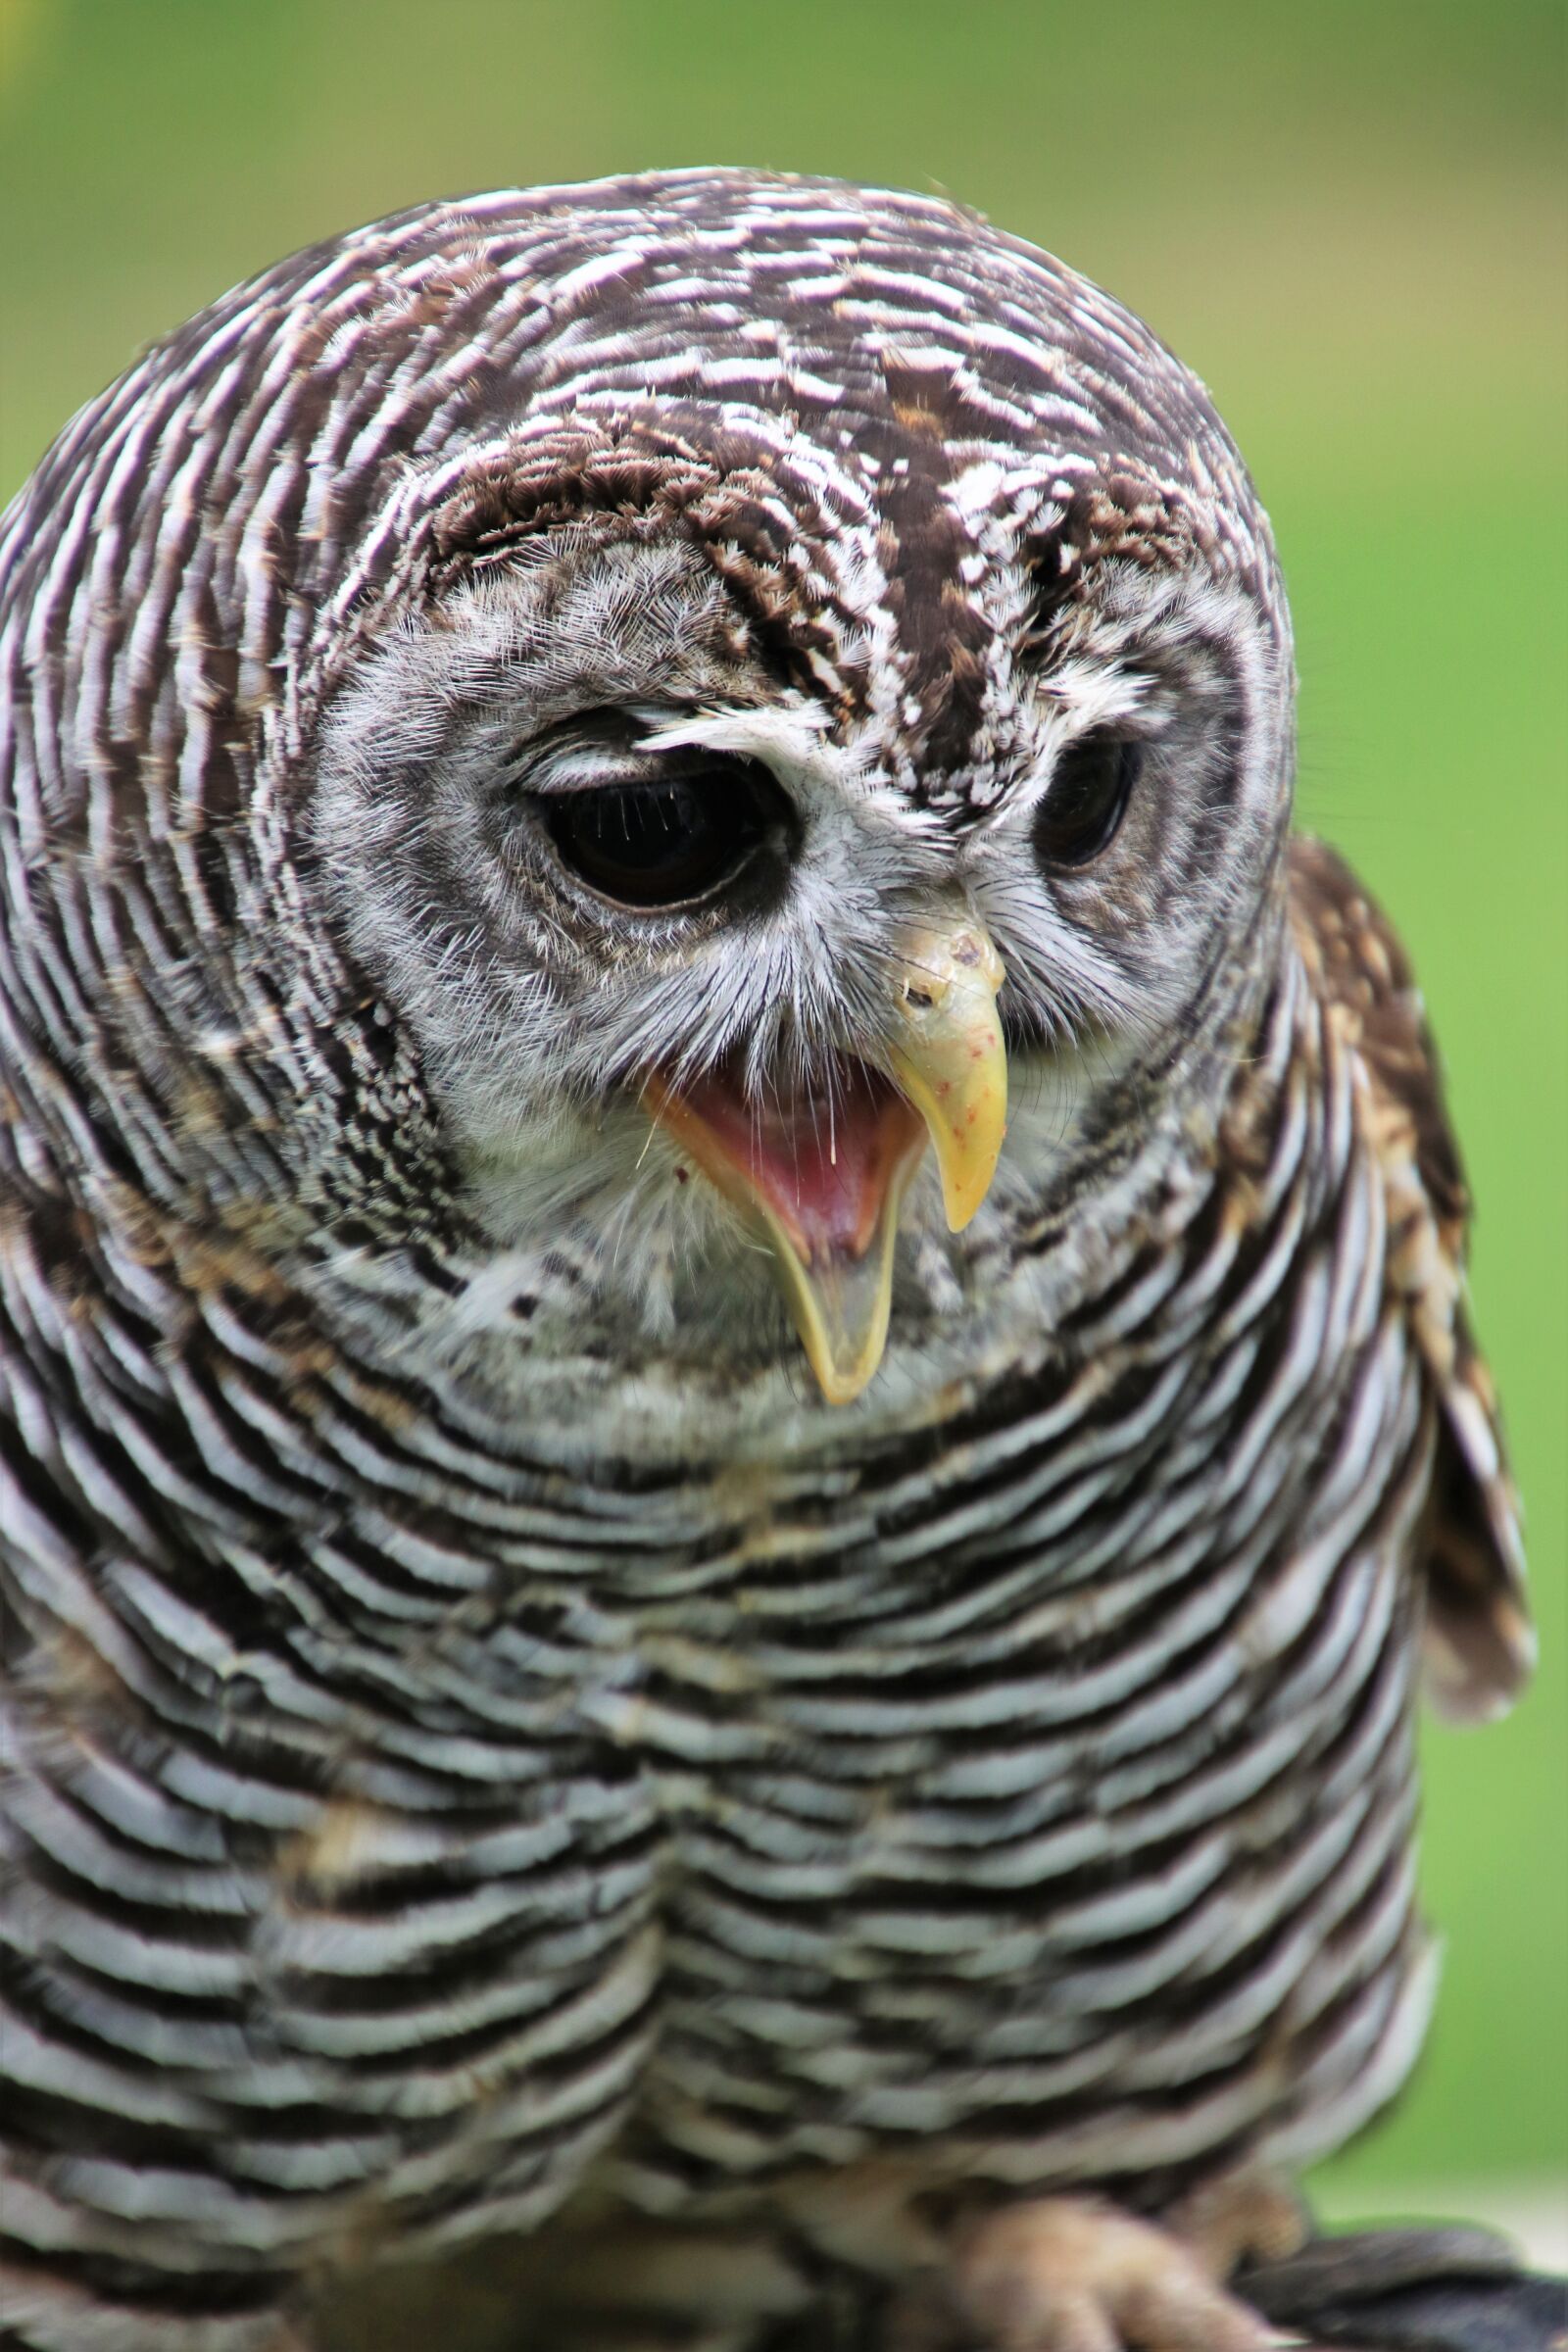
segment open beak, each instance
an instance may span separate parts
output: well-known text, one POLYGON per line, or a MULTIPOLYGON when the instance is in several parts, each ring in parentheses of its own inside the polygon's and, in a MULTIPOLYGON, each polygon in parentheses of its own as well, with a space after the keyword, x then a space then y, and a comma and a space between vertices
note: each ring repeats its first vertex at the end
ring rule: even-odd
POLYGON ((936 1154, 949 1225, 956 1232, 968 1225, 990 1189, 1006 1122, 1006 1060, 995 1001, 1004 977, 1000 957, 983 929, 966 919, 913 929, 902 939, 889 978, 885 1055, 894 1083, 862 1062, 843 1064, 828 1096, 754 1104, 720 1073, 680 1088, 656 1073, 644 1085, 644 1103, 698 1167, 747 1218, 773 1254, 780 1286, 824 1396, 831 1403, 849 1402, 864 1389, 881 1363, 887 1337, 898 1216, 928 1137, 936 1154))

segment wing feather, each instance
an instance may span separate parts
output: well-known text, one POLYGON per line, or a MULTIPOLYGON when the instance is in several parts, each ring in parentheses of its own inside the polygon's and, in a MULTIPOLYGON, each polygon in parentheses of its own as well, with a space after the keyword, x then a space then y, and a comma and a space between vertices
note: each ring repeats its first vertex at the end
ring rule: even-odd
POLYGON ((1527 1678, 1535 1655, 1526 1598, 1518 1499, 1505 1458, 1494 1389, 1470 1332, 1464 1290, 1464 1266, 1471 1203, 1445 1102, 1439 1061, 1407 956, 1388 920, 1339 855, 1322 843, 1298 837, 1291 846, 1291 905, 1298 944, 1315 984, 1358 1053, 1367 1077, 1375 1149, 1385 1177, 1391 1281, 1399 1294, 1439 1409, 1439 1434, 1420 1565, 1427 1583, 1426 1663, 1432 1696, 1446 1715, 1480 1720, 1504 1710, 1527 1678))

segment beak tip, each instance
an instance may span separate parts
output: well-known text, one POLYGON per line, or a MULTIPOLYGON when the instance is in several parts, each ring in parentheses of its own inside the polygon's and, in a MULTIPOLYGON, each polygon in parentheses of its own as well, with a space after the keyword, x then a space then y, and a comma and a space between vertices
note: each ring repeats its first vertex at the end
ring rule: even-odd
POLYGON ((836 1407, 846 1405, 855 1401, 869 1384, 877 1366, 872 1366, 847 1374, 831 1371, 814 1362, 811 1368, 824 1403, 836 1407))
POLYGON ((882 1299, 871 1327, 859 1336, 857 1347, 835 1346, 833 1336, 807 1315, 799 1321, 808 1361, 823 1400, 832 1407, 853 1403, 869 1386, 883 1360, 886 1337, 886 1298, 882 1299))
POLYGON ((973 1221, 988 1196, 995 1173, 995 1159, 983 1172, 968 1169, 962 1178, 944 1184, 944 1208, 950 1232, 956 1234, 966 1229, 973 1221))

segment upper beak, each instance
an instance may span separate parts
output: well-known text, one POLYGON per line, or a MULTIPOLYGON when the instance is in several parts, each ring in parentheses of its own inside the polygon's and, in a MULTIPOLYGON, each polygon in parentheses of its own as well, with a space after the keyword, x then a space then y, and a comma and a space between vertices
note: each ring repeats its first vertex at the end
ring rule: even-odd
POLYGON ((973 1219, 993 1181, 1006 1122, 1007 1065, 996 1000, 1004 976, 1001 959, 987 933, 976 925, 965 923, 948 928, 933 926, 907 935, 893 976, 894 1009, 899 1026, 888 1055, 902 1090, 923 1118, 938 1160, 950 1231, 960 1231, 973 1219))
POLYGON ((863 1391, 881 1363, 887 1336, 898 1213, 926 1134, 936 1153, 950 1230, 960 1231, 973 1217, 991 1187, 1005 1127, 1008 1071, 996 1000, 1004 972, 986 931, 966 917, 912 928, 901 939, 888 974, 884 1054, 900 1095, 864 1068, 831 1105, 808 1104, 788 1113, 755 1114, 716 1077, 680 1090, 655 1073, 645 1084, 646 1104, 716 1186, 758 1225, 772 1250, 784 1295, 823 1395, 831 1402, 848 1402, 863 1391))

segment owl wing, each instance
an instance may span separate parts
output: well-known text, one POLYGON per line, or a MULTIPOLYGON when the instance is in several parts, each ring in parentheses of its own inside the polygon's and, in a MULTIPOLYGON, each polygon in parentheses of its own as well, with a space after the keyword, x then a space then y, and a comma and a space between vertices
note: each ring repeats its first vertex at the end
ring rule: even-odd
POLYGON ((1478 1720, 1501 1711, 1518 1691, 1533 1662, 1517 1498, 1505 1459, 1494 1386, 1471 1335, 1464 1298, 1464 1257, 1471 1203, 1445 1102, 1437 1054, 1407 957, 1392 927, 1338 854, 1315 840, 1297 838, 1291 846, 1291 911, 1298 945, 1321 1001, 1361 1060, 1370 1094, 1370 1139, 1383 1172, 1388 1222, 1389 1281, 1403 1301, 1411 1334, 1439 1408, 1439 1440, 1419 1563, 1427 1584, 1426 1660, 1431 1693, 1445 1714, 1478 1720))

